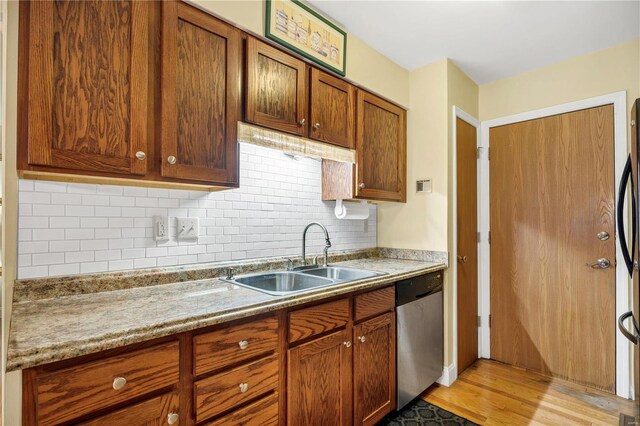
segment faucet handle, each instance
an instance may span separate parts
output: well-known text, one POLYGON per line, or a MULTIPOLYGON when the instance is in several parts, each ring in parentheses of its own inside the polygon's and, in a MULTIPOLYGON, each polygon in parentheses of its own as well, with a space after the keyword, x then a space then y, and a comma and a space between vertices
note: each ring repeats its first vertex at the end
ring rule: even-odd
POLYGON ((234 278, 234 268, 229 267, 229 268, 226 269, 226 279, 229 280, 233 280, 234 278))
POLYGON ((314 259, 314 263, 315 265, 319 265, 318 260, 319 257, 323 255, 319 254, 315 256, 314 259))
POLYGON ((293 260, 289 258, 285 258, 285 259, 287 263, 287 271, 292 271, 294 268, 294 264, 293 260))

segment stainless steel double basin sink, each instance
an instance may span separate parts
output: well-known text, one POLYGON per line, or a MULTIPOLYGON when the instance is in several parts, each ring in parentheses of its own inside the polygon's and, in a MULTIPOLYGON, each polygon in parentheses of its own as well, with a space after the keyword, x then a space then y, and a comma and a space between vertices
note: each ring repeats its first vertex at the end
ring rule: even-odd
POLYGON ((286 295, 353 281, 384 275, 383 273, 374 272, 365 270, 333 266, 321 267, 314 265, 312 266, 302 267, 287 271, 281 271, 258 273, 244 275, 224 280, 228 282, 276 296, 286 295))

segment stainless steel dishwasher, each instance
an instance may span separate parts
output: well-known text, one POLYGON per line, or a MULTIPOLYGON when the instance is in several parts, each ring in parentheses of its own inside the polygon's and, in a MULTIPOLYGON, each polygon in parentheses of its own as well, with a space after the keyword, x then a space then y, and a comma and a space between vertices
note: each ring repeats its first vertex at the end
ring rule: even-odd
POLYGON ((397 411, 419 395, 442 375, 444 360, 443 301, 443 272, 439 271, 396 282, 397 340, 397 411))

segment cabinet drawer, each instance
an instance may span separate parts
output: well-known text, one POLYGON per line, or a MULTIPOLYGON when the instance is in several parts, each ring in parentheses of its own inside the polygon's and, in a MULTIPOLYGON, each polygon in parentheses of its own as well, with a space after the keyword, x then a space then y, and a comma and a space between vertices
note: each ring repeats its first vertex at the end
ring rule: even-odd
POLYGON ((375 315, 387 311, 394 309, 395 303, 395 286, 390 286, 385 288, 362 294, 355 297, 355 320, 358 321, 375 315))
POLYGON ((271 390, 276 389, 278 382, 278 358, 275 354, 268 357, 234 369, 196 382, 195 387, 195 405, 197 422, 207 419, 260 396, 271 390))
POLYGON ((272 351, 277 351, 278 335, 278 323, 277 318, 271 317, 265 319, 238 325, 195 336, 194 341, 195 372, 196 376, 272 351))
POLYGON ((87 363, 57 371, 41 373, 37 378, 38 420, 40 425, 58 424, 115 404, 177 383, 179 378, 179 342, 171 342, 119 355, 106 359, 87 363), (116 378, 123 378, 126 382, 119 380, 123 385, 117 389, 116 378))
POLYGON ((234 426, 238 425, 251 426, 272 426, 278 424, 279 416, 278 407, 279 397, 277 392, 267 397, 257 401, 227 415, 208 423, 204 424, 208 426, 234 426))
POLYGON ((178 419, 173 417, 179 416, 178 404, 179 398, 176 393, 162 395, 107 414, 80 424, 82 426, 116 426, 143 425, 156 425, 161 426, 173 424, 178 426, 178 419), (172 423, 168 423, 171 419, 172 423))
POLYGON ((343 299, 294 311, 289 313, 289 342, 292 343, 309 337, 341 327, 346 325, 349 319, 349 299, 343 299))

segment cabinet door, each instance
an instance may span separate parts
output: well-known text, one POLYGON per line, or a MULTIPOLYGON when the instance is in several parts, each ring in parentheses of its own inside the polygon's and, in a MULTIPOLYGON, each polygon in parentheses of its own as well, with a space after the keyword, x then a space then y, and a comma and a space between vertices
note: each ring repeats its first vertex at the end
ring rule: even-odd
POLYGON ((406 202, 406 111, 369 93, 362 91, 358 91, 357 98, 356 171, 355 186, 356 196, 360 198, 406 202))
POLYGON ((245 117, 248 122, 291 133, 306 136, 308 127, 307 118, 307 106, 306 67, 305 63, 290 56, 269 45, 250 37, 247 41, 247 69, 246 112, 245 117))
POLYGON ((355 87, 345 81, 315 69, 311 69, 310 128, 310 138, 349 148, 354 148, 355 130, 355 87))
POLYGON ((178 403, 179 399, 177 394, 166 394, 110 413, 80 424, 83 426, 128 426, 134 425, 139 426, 153 426, 176 425, 180 424, 179 419, 178 403))
POLYGON ((395 314, 391 312, 367 321, 354 327, 354 392, 355 396, 354 407, 355 425, 373 425, 394 409, 396 405, 396 382, 395 347, 396 341, 395 314))
POLYGON ((144 175, 147 169, 147 104, 148 6, 147 2, 129 1, 30 1, 28 48, 20 52, 28 56, 28 119, 26 140, 20 141, 27 144, 28 164, 72 170, 144 175))
POLYGON ((288 351, 288 367, 287 410, 288 424, 293 425, 345 425, 351 423, 351 394, 352 370, 350 332, 343 330, 298 346, 288 351))
POLYGON ((237 123, 240 116, 240 62, 241 48, 239 31, 209 15, 181 2, 169 1, 163 3, 162 32, 162 91, 161 170, 162 176, 231 185, 238 185, 237 123))

